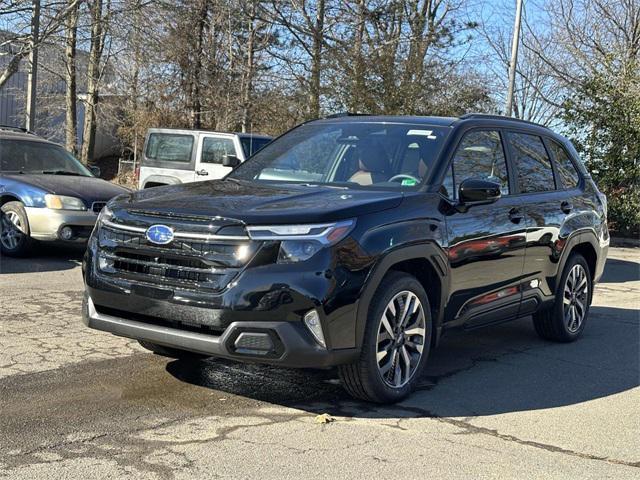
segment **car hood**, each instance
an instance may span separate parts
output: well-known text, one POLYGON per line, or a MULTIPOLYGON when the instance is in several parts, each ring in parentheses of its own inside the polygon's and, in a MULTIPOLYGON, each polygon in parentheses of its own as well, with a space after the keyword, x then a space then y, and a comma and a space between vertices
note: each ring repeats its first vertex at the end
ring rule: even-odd
POLYGON ((378 191, 336 188, 324 186, 277 185, 231 180, 214 180, 163 187, 158 187, 137 192, 118 202, 114 207, 159 214, 168 213, 178 216, 216 216, 237 219, 249 224, 275 224, 329 222, 375 212, 394 207, 400 204, 403 196, 401 192, 378 191))
POLYGON ((18 175, 4 175, 12 180, 41 189, 49 193, 61 195, 71 196, 83 199, 89 205, 95 201, 106 201, 118 195, 130 192, 125 188, 95 177, 89 177, 65 175, 39 174, 20 174, 18 175))

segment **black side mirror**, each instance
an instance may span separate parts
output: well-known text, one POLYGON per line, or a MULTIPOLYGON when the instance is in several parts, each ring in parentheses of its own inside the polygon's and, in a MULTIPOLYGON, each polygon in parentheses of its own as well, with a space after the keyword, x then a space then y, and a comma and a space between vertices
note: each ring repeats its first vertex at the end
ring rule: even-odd
POLYGON ((458 195, 459 202, 461 205, 468 206, 493 203, 501 197, 500 184, 491 181, 471 178, 463 181, 460 185, 458 195))
POLYGON ((89 165, 88 168, 94 176, 99 177, 100 177, 101 171, 101 169, 97 166, 93 165, 89 165))
POLYGON ((226 167, 230 167, 233 168, 237 167, 240 163, 240 161, 238 157, 233 155, 224 155, 222 159, 222 165, 226 167))

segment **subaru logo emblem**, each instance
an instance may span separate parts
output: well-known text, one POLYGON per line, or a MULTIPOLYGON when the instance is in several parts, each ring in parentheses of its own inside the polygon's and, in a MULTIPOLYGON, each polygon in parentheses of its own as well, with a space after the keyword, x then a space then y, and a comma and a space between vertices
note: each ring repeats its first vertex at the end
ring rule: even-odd
POLYGON ((146 238, 151 242, 157 244, 164 245, 169 243, 173 240, 174 236, 173 230, 169 227, 165 225, 153 225, 147 229, 146 234, 146 238))

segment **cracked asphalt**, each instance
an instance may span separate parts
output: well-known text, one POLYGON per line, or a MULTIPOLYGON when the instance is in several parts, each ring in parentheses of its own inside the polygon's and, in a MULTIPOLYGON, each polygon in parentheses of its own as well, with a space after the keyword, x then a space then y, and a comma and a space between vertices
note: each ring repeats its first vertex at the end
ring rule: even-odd
POLYGON ((450 334, 434 353, 416 394, 399 405, 384 407, 352 401, 341 389, 334 371, 289 370, 210 359, 191 363, 161 358, 146 352, 133 341, 86 329, 80 322, 82 283, 80 268, 81 250, 48 249, 47 253, 31 259, 0 258, 0 478, 23 479, 46 478, 266 478, 464 478, 640 478, 640 249, 611 249, 604 279, 597 287, 585 335, 579 342, 563 346, 537 339, 529 318, 469 333, 450 334), (318 425, 315 416, 329 413, 335 421, 318 425))

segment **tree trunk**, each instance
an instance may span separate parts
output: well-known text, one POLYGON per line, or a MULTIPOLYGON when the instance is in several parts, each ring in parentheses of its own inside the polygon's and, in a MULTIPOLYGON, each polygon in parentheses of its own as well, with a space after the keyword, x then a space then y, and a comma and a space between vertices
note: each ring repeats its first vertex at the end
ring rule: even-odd
POLYGON ((253 86, 254 66, 256 27, 256 0, 251 1, 251 8, 248 25, 247 51, 246 68, 243 84, 242 101, 242 120, 241 122, 242 132, 246 132, 251 129, 251 106, 253 86))
POLYGON ((321 70, 322 72, 322 52, 324 40, 325 1, 326 0, 318 0, 316 14, 315 22, 313 26, 313 35, 311 75, 309 93, 309 118, 318 118, 320 114, 321 70))
POLYGON ((209 0, 201 0, 199 10, 197 15, 196 30, 196 39, 194 51, 194 57, 193 76, 190 83, 190 107, 191 127, 195 129, 200 129, 202 124, 202 102, 200 97, 201 93, 200 89, 202 66, 202 53, 205 27, 208 14, 209 0))
POLYGON ((66 111, 65 126, 65 146, 68 151, 74 155, 77 155, 77 96, 76 69, 76 54, 77 34, 78 12, 78 5, 76 4, 70 12, 65 23, 65 41, 66 39, 65 54, 66 65, 65 72, 66 87, 65 98, 66 111))
POLYGON ((349 111, 354 113, 366 111, 365 102, 366 95, 365 88, 365 68, 363 54, 363 49, 364 35, 366 24, 366 0, 358 0, 358 9, 356 21, 356 26, 353 50, 353 64, 354 66, 353 73, 351 98, 349 100, 349 111))
POLYGON ((86 164, 93 160, 95 144, 96 128, 96 111, 98 102, 100 74, 100 64, 104 43, 104 29, 102 12, 103 0, 94 0, 90 7, 92 20, 91 31, 91 42, 88 62, 87 79, 87 89, 85 103, 85 111, 81 157, 82 162, 86 164))

